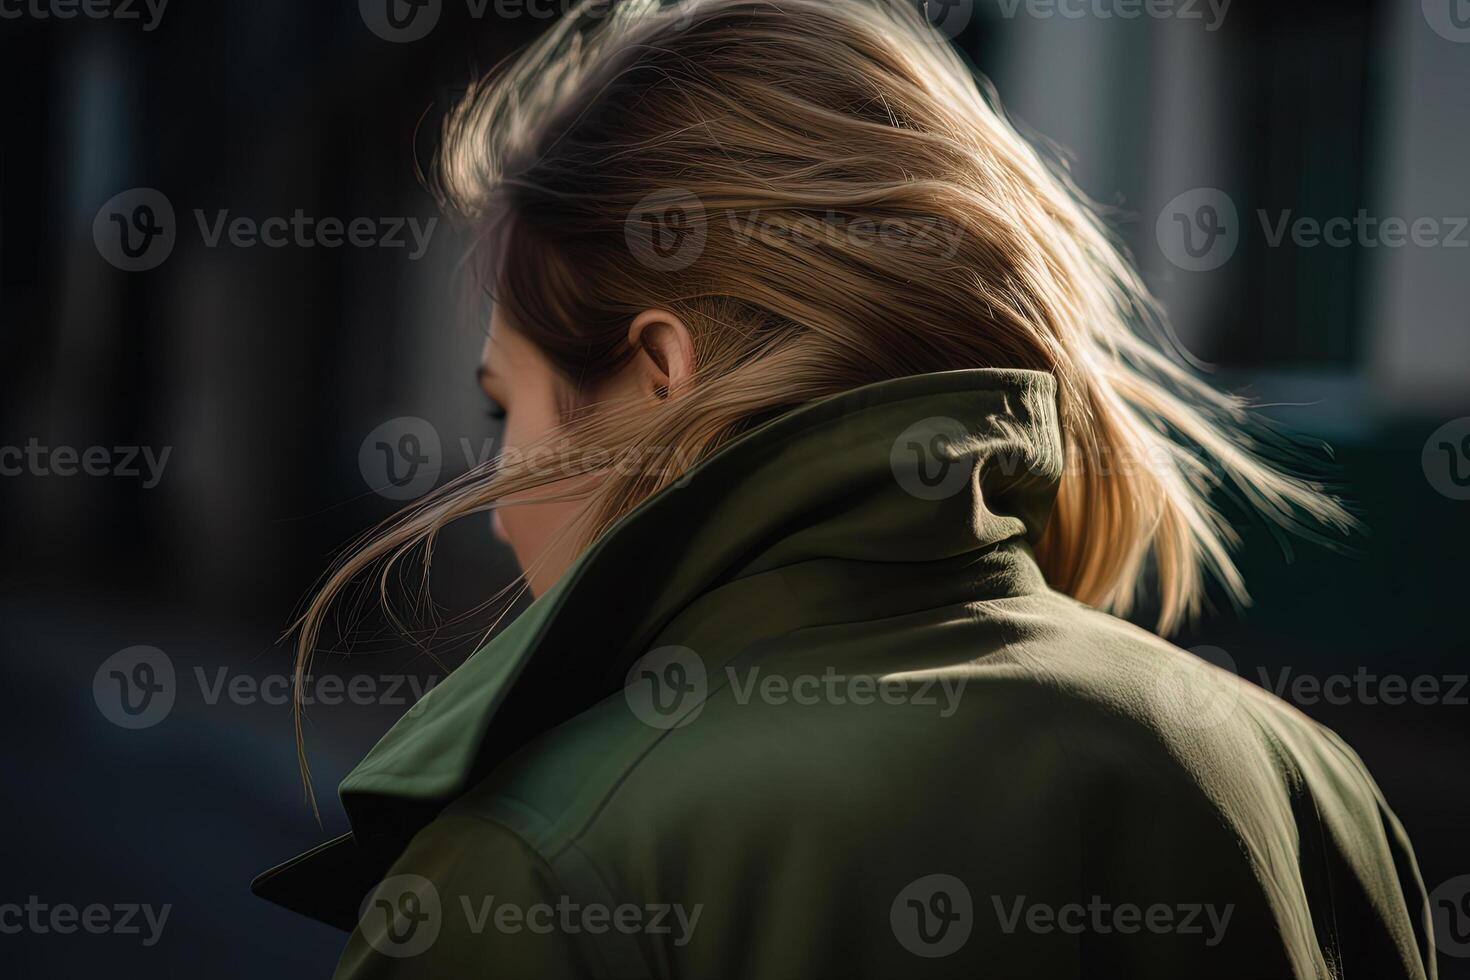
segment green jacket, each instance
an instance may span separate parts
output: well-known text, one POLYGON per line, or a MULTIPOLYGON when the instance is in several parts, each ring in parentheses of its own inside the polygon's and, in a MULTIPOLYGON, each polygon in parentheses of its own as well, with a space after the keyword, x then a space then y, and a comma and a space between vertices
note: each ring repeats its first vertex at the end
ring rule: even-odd
POLYGON ((353 832, 260 877, 254 888, 273 901, 352 931, 338 977, 1010 978, 1433 978, 1426 895, 1406 837, 1358 758, 1333 734, 1252 684, 1048 588, 1031 554, 1051 507, 1063 459, 1053 378, 1028 371, 981 370, 912 377, 867 387, 799 409, 758 427, 627 517, 527 611, 398 722, 339 788, 353 832))

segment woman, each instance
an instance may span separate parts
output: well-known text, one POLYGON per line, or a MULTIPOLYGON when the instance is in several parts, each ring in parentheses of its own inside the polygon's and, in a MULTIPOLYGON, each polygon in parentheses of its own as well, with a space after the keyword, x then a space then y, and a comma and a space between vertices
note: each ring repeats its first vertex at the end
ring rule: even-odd
POLYGON ((1354 754, 1333 735, 1265 693, 1114 617, 1145 596, 1165 633, 1197 608, 1208 577, 1243 599, 1229 528, 1207 499, 1223 480, 1275 523, 1349 526, 1341 506, 1267 459, 1239 402, 1204 386, 1147 338, 1163 334, 1151 299, 1092 211, 987 102, 937 32, 901 0, 631 0, 585 3, 548 37, 473 91, 450 121, 441 165, 446 198, 480 228, 480 262, 497 302, 479 376, 506 423, 502 460, 415 507, 334 572, 302 624, 302 671, 331 598, 376 563, 396 561, 454 519, 491 510, 537 601, 392 730, 340 788, 353 833, 260 878, 259 893, 352 932, 338 975, 561 977, 1433 977, 1423 889, 1404 833, 1354 754))

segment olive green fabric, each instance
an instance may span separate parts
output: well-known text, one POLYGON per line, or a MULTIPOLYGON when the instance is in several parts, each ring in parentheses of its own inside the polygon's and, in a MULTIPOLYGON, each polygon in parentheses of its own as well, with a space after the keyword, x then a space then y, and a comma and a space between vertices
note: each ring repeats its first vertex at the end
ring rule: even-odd
POLYGON ((1273 978, 1434 977, 1426 898, 1406 837, 1358 759, 1336 736, 1255 686, 1047 588, 1031 552, 1046 523, 1063 462, 1054 381, 1042 373, 996 370, 931 374, 872 386, 788 413, 742 438, 617 525, 552 589, 407 715, 340 786, 354 833, 257 879, 259 894, 352 931, 338 977, 723 977, 1273 978))

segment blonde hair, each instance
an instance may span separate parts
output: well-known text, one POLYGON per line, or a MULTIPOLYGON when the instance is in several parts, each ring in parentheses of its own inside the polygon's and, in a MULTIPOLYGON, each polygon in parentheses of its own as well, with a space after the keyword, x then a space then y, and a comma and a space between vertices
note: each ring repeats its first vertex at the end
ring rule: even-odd
POLYGON ((1208 574, 1243 602, 1245 586, 1230 554, 1237 537, 1208 499, 1223 481, 1275 523, 1303 531, 1304 515, 1344 530, 1352 518, 1319 487, 1268 460, 1243 403, 1198 380, 1171 348, 1159 309, 1118 245, 1063 171, 1021 138, 940 34, 905 0, 585 0, 539 42, 473 88, 447 121, 438 174, 444 201, 480 229, 476 256, 510 323, 535 343, 573 386, 590 384, 627 362, 629 322, 646 308, 668 308, 687 323, 695 346, 695 384, 655 410, 573 412, 557 438, 603 450, 549 473, 508 466, 474 471, 408 509, 332 570, 298 626, 301 677, 329 604, 345 586, 380 561, 383 586, 392 566, 453 521, 576 475, 586 504, 575 536, 584 545, 679 475, 679 467, 614 467, 626 454, 694 461, 711 454, 758 417, 878 380, 967 367, 1030 368, 1055 376, 1068 463, 1037 558, 1051 586, 1097 607, 1128 613, 1150 568, 1163 632, 1198 610, 1208 574), (673 260, 648 247, 659 232, 643 216, 677 207, 700 247, 673 260))

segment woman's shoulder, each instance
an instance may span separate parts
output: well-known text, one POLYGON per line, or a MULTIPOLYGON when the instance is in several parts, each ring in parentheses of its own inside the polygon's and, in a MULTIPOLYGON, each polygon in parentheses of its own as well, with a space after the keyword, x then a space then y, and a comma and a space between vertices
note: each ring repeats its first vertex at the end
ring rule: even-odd
POLYGON ((894 796, 922 805, 992 792, 997 785, 1044 805, 1072 809, 1130 788, 1217 809, 1238 806, 1240 800, 1290 809, 1290 796, 1305 790, 1350 796, 1349 809, 1375 810, 1376 792, 1357 758, 1325 728, 1234 672, 1107 615, 1052 593, 1004 600, 984 610, 939 609, 893 624, 809 629, 754 649, 716 657, 676 644, 661 647, 630 670, 627 687, 526 746, 461 800, 459 807, 494 813, 532 839, 626 839, 647 829, 709 823, 711 813, 734 824, 803 818, 818 824, 837 812, 872 811, 874 831, 894 796))
MULTIPOLYGON (((685 910, 694 941, 659 946, 695 972, 749 941, 752 909, 801 922, 815 948, 852 950, 855 964, 891 951, 883 930, 894 901, 937 876, 971 901, 974 928, 987 950, 1021 950, 1013 922, 1036 906, 1093 908, 1100 896, 1182 916, 1212 909, 1215 933, 1146 938, 1190 954, 1202 941, 1219 961, 1243 966, 1268 955, 1281 974, 1310 967, 1324 950, 1360 945, 1359 962, 1386 964, 1413 954, 1415 928, 1404 908, 1423 900, 1404 835, 1359 761, 1336 736, 1231 672, 1105 616, 1040 595, 981 612, 936 611, 930 618, 863 632, 806 630, 774 648, 696 663, 676 645, 629 673, 629 687, 532 742, 451 805, 417 837, 398 869, 423 875, 459 903, 509 895, 520 905, 685 910), (1397 893, 1406 901, 1388 908, 1372 896, 1397 893), (823 913, 814 916, 805 897, 823 894, 823 913)), ((762 935, 772 962, 781 961, 780 935, 762 935)), ((629 950, 598 940, 596 956, 621 956, 629 950)), ((1097 941, 1125 945, 1136 940, 1114 932, 1097 941)))

